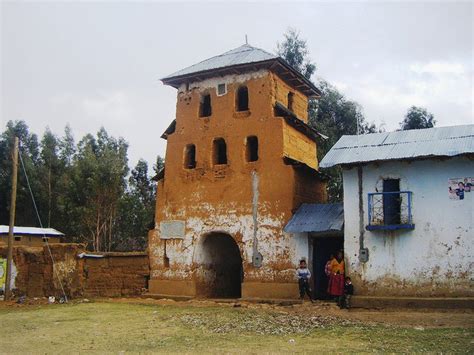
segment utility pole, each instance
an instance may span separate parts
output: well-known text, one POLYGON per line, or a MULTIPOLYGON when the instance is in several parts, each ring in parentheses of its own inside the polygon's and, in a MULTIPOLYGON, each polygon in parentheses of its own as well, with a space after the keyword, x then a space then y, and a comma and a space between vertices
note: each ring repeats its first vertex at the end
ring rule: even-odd
POLYGON ((16 207, 17 181, 18 171, 18 157, 19 141, 18 137, 15 137, 14 144, 14 148, 12 154, 12 189, 11 193, 10 214, 8 242, 7 265, 7 270, 5 288, 5 295, 4 300, 7 301, 11 298, 11 292, 10 285, 11 287, 12 267, 13 250, 14 234, 15 215, 16 207))

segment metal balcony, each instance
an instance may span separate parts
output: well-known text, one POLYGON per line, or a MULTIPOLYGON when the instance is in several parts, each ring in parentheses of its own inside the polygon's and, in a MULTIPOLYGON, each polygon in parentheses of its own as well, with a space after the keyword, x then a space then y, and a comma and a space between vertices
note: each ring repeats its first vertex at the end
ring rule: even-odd
POLYGON ((410 229, 414 229, 415 225, 413 224, 412 213, 412 191, 398 191, 394 192, 386 192, 368 193, 368 216, 369 223, 366 227, 367 230, 389 230, 410 229))

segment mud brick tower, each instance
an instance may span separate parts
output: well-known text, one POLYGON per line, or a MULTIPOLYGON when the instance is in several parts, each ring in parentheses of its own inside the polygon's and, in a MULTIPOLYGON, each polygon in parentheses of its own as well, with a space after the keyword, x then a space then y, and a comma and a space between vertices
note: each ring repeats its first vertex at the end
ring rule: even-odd
POLYGON ((292 298, 297 296, 297 287, 294 275, 299 259, 309 255, 307 236, 282 232, 293 212, 303 203, 326 202, 325 183, 318 172, 317 147, 318 133, 307 125, 308 98, 320 96, 317 88, 281 58, 247 44, 179 71, 162 79, 163 83, 177 89, 176 117, 162 136, 167 142, 165 168, 157 175, 158 187, 154 230, 149 232, 149 251, 151 270, 149 293, 170 296, 232 298, 292 298))

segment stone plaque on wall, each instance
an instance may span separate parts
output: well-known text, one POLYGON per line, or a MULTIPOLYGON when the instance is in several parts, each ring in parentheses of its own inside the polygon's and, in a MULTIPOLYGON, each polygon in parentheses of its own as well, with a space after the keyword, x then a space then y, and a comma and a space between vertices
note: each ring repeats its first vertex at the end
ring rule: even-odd
POLYGON ((184 238, 185 234, 185 222, 183 221, 174 220, 170 220, 168 221, 164 221, 160 223, 160 235, 161 239, 166 239, 177 238, 181 239, 184 238))

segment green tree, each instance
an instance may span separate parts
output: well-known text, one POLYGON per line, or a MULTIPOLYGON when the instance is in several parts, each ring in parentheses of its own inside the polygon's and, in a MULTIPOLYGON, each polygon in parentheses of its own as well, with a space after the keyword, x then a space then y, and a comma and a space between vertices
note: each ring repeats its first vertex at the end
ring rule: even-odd
MULTIPOLYGON (((44 226, 51 227, 52 217, 55 219, 59 217, 57 211, 57 203, 58 191, 57 189, 58 183, 62 174, 62 163, 59 157, 59 139, 47 128, 41 141, 40 165, 38 168, 40 172, 39 177, 41 185, 41 189, 37 195, 41 200, 39 204, 43 211, 42 218, 44 226)), ((55 227, 58 228, 57 224, 55 227)))
POLYGON ((295 28, 289 28, 284 35, 284 41, 277 43, 277 54, 288 62, 292 66, 301 73, 309 80, 316 69, 316 65, 309 60, 309 52, 306 40, 300 38, 300 34, 295 28))
MULTIPOLYGON (((18 137, 20 142, 19 154, 20 154, 27 172, 28 172, 33 191, 39 190, 39 183, 37 178, 39 173, 38 168, 40 164, 38 139, 36 135, 29 132, 29 128, 24 121, 8 121, 5 130, 0 137, 0 224, 9 224, 9 218, 10 199, 11 189, 12 159, 12 153, 14 141, 14 137, 18 137)), ((38 221, 27 184, 26 177, 23 171, 21 163, 19 162, 17 197, 17 211, 22 211, 16 214, 16 225, 39 226, 38 221)))
MULTIPOLYGON (((326 81, 321 79, 315 84, 321 90, 321 98, 318 100, 310 100, 308 109, 309 113, 309 125, 313 127, 321 133, 329 137, 327 140, 320 140, 317 142, 318 148, 318 159, 321 160, 334 144, 344 135, 362 134, 376 132, 377 130, 376 125, 367 123, 363 113, 362 108, 357 102, 349 100, 340 92, 336 88, 326 81)), ((307 48, 306 40, 301 39, 299 33, 293 29, 289 29, 284 35, 285 38, 283 42, 278 44, 278 54, 281 56, 297 70, 309 79, 315 70, 316 66, 309 57, 309 52, 307 48)), ((328 185, 328 197, 331 202, 336 201, 341 201, 343 197, 342 180, 342 173, 340 167, 335 167, 324 171, 329 176, 328 185)))
POLYGON ((435 127, 436 121, 433 114, 429 113, 425 108, 413 106, 409 108, 409 109, 402 122, 400 122, 400 126, 401 130, 419 129, 430 128, 435 127))
POLYGON ((74 139, 71 128, 68 123, 65 128, 64 135, 59 142, 60 158, 65 166, 71 166, 73 157, 76 151, 76 148, 74 139))
POLYGON ((117 216, 118 205, 126 187, 126 177, 128 173, 127 158, 128 145, 122 138, 116 139, 109 136, 105 129, 101 128, 95 137, 90 134, 86 135, 79 143, 73 161, 68 199, 73 207, 71 224, 79 240, 90 243, 94 251, 108 251, 112 248, 117 216))
POLYGON ((152 180, 148 173, 148 165, 146 161, 140 159, 135 167, 131 172, 129 180, 129 188, 123 196, 120 202, 119 213, 119 235, 113 248, 120 250, 141 250, 146 249, 148 230, 154 228, 154 216, 156 196, 156 185, 152 180))

